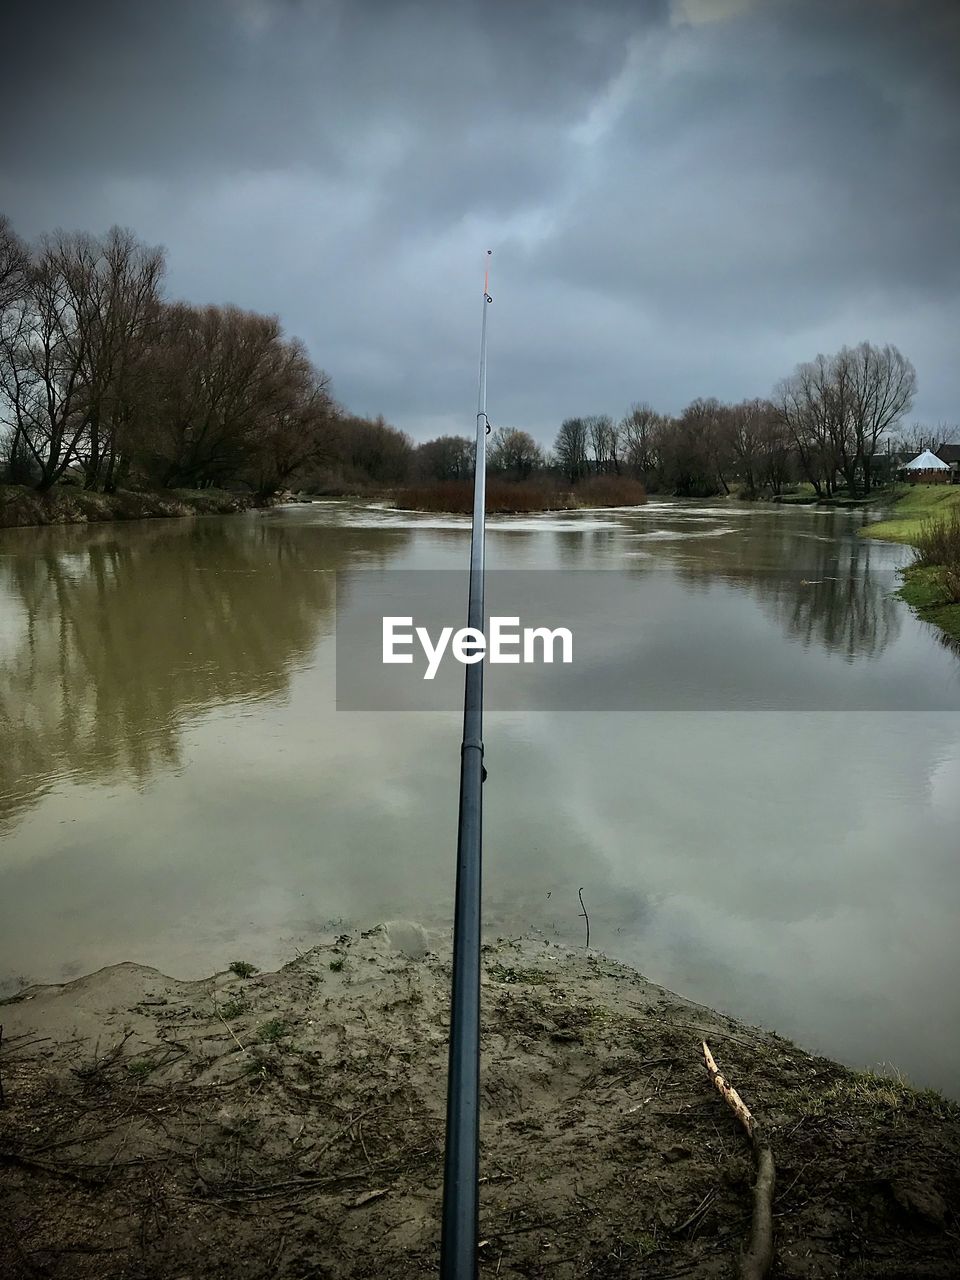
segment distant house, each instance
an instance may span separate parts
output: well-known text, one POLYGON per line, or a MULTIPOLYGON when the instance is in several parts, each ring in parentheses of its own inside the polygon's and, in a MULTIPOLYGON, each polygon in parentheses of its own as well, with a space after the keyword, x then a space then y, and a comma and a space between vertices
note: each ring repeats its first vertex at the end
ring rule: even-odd
POLYGON ((951 479, 953 483, 960 483, 960 443, 943 444, 936 452, 936 456, 951 469, 951 479))
POLYGON ((909 483, 950 483, 953 478, 953 472, 951 466, 929 450, 924 450, 899 470, 899 477, 909 483))

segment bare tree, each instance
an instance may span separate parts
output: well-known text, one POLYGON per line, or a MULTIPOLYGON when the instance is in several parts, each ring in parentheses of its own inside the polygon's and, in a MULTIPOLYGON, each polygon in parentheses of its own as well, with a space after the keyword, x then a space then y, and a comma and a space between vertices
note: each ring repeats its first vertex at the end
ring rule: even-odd
POLYGON ((130 428, 145 347, 160 321, 160 287, 164 270, 163 250, 141 245, 130 231, 114 227, 101 240, 85 235, 55 237, 50 247, 73 306, 84 355, 81 373, 85 429, 76 448, 88 489, 112 488, 120 455, 121 435, 130 428))
POLYGON ((7 217, 0 213, 0 313, 22 297, 26 289, 29 265, 29 253, 26 245, 15 233, 7 217))
POLYGON ((894 436, 889 439, 889 447, 899 452, 908 453, 913 457, 927 449, 936 454, 944 444, 954 441, 960 434, 960 429, 943 422, 938 423, 935 428, 922 423, 916 422, 905 428, 901 427, 894 436))
POLYGON ((582 418, 568 418, 561 424, 554 445, 554 454, 557 464, 571 483, 575 483, 589 472, 588 449, 588 432, 586 420, 582 418))
POLYGON ((474 445, 467 437, 446 435, 436 438, 417 446, 416 465, 421 476, 426 479, 439 481, 465 479, 472 474, 474 445))
POLYGON ((278 365, 275 382, 265 400, 252 446, 253 459, 248 478, 261 498, 275 493, 307 464, 328 458, 332 452, 334 426, 340 414, 330 394, 330 378, 313 366, 302 343, 298 339, 279 344, 277 355, 278 365))
POLYGON ((224 482, 243 473, 255 457, 258 437, 283 386, 286 369, 286 355, 278 319, 230 307, 194 307, 180 303, 164 308, 157 341, 150 354, 150 428, 145 430, 142 451, 149 471, 165 485, 194 485, 202 487, 224 482))
POLYGON ((791 432, 802 468, 818 493, 832 494, 837 473, 841 473, 851 494, 858 492, 861 481, 865 492, 871 491, 875 458, 883 436, 891 431, 907 412, 915 394, 916 374, 912 364, 892 345, 876 348, 866 341, 855 348, 844 347, 833 356, 818 355, 815 360, 798 366, 794 374, 779 385, 776 397, 781 418, 791 432))
POLYGON ((594 470, 599 474, 614 470, 619 474, 621 440, 618 427, 608 415, 593 415, 584 419, 594 463, 594 470))
POLYGON ((727 439, 724 409, 715 398, 698 399, 690 403, 664 434, 662 452, 663 482, 676 496, 708 496, 729 488, 727 476, 732 467, 732 456, 727 439))
POLYGON ((646 403, 632 405, 629 412, 619 425, 619 430, 624 461, 636 477, 648 483, 660 469, 661 463, 660 448, 667 419, 655 411, 646 403))
POLYGON ((769 400, 760 402, 763 406, 760 428, 760 459, 759 482, 777 496, 781 495, 785 486, 796 474, 795 456, 789 431, 775 405, 769 400))
POLYGON ((14 457, 27 458, 42 489, 49 488, 75 463, 83 469, 88 487, 108 487, 117 461, 118 431, 129 414, 133 375, 142 355, 147 326, 157 318, 163 253, 140 246, 131 233, 114 228, 101 241, 88 235, 59 233, 42 239, 34 257, 21 272, 22 282, 17 295, 4 309, 0 342, 0 383, 13 432, 14 457))
MULTIPOLYGON (((0 342, 14 333, 20 316, 11 310, 23 300, 28 285, 29 267, 29 254, 25 243, 17 236, 5 215, 0 214, 0 342)), ((7 396, 7 411, 2 423, 6 429, 0 439, 8 478, 14 481, 27 478, 23 456, 24 446, 17 426, 15 408, 7 396)))
POLYGON ((726 412, 729 443, 748 496, 755 497, 759 486, 764 446, 764 427, 765 407, 759 399, 732 405, 726 412))
POLYGON ((879 349, 864 341, 850 353, 845 347, 841 353, 849 365, 851 385, 850 392, 850 411, 855 450, 862 471, 864 492, 869 493, 872 485, 873 461, 883 436, 894 428, 910 408, 916 391, 916 373, 913 365, 890 343, 879 349))
POLYGON ((726 409, 727 439, 740 478, 748 496, 755 497, 761 489, 769 488, 775 495, 779 495, 790 472, 790 438, 782 418, 773 404, 768 400, 754 399, 741 402, 726 409))
POLYGON ((35 471, 40 491, 51 488, 76 458, 76 450, 85 429, 83 371, 87 356, 88 331, 77 312, 75 301, 61 271, 54 242, 45 241, 28 269, 26 290, 3 314, 0 330, 0 386, 6 423, 12 430, 11 456, 24 459, 35 471))
POLYGON ((353 416, 345 416, 340 419, 339 439, 335 456, 349 478, 355 477, 359 481, 386 485, 403 482, 409 478, 415 454, 413 442, 407 434, 387 424, 381 415, 372 420, 353 416))
POLYGON ((778 412, 792 439, 802 471, 819 496, 831 496, 834 490, 835 478, 841 462, 838 450, 838 421, 831 397, 827 358, 819 355, 816 361, 799 365, 791 376, 778 384, 775 395, 778 412))
POLYGON ((543 466, 543 452, 540 447, 529 433, 515 428, 500 428, 494 434, 490 443, 489 456, 489 463, 492 470, 512 475, 521 480, 527 479, 533 471, 543 466))

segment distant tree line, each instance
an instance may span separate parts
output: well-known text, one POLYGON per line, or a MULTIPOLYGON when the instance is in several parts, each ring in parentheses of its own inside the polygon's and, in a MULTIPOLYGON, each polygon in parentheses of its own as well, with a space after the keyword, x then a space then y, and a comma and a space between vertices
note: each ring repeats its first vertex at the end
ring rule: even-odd
MULTIPOLYGON (((226 306, 197 306, 164 298, 164 251, 140 243, 130 231, 114 228, 103 236, 57 232, 28 247, 0 216, 0 478, 45 490, 66 479, 100 492, 135 486, 181 487, 244 486, 263 496, 291 486, 324 493, 468 480, 472 472, 473 442, 467 436, 447 435, 419 444, 384 421, 353 416, 333 399, 329 376, 313 364, 299 339, 284 337, 278 318, 226 306)), ((604 414, 564 419, 549 451, 524 430, 503 426, 489 438, 490 472, 506 481, 531 483, 541 479, 572 486, 603 476, 629 477, 655 492, 701 497, 736 489, 745 495, 774 494, 802 478, 827 497, 843 484, 850 493, 868 493, 883 471, 885 455, 915 395, 915 368, 895 347, 864 344, 799 365, 767 398, 724 404, 715 399, 696 399, 675 417, 636 403, 620 421, 604 414)))
MULTIPOLYGON (((890 480, 889 458, 930 433, 919 427, 900 433, 900 426, 914 399, 917 375, 911 363, 892 345, 880 347, 865 342, 801 365, 776 387, 773 396, 726 404, 714 398, 694 400, 677 416, 657 412, 647 403, 637 403, 619 421, 605 414, 566 418, 560 425, 551 451, 544 451, 526 431, 503 427, 491 437, 488 454, 490 470, 507 479, 527 482, 532 476, 553 474, 573 487, 596 476, 626 476, 641 481, 648 491, 695 497, 737 491, 744 496, 781 495, 788 486, 805 479, 820 496, 830 497, 842 486, 851 494, 869 493, 878 479, 890 480)), ((445 481, 461 478, 469 470, 472 447, 466 438, 448 437, 420 446, 414 456, 422 477, 445 481)))
POLYGON ((778 385, 772 397, 725 404, 714 398, 693 400, 677 417, 658 413, 647 404, 637 404, 618 422, 605 415, 567 419, 561 425, 554 445, 553 460, 573 484, 589 473, 634 474, 650 489, 686 497, 728 493, 734 484, 743 495, 781 494, 787 485, 805 479, 820 496, 830 496, 842 484, 851 493, 869 493, 885 463, 888 443, 913 402, 917 378, 912 364, 893 346, 876 347, 866 342, 801 365, 778 385))
MULTIPOLYGON (((575 487, 598 477, 625 477, 642 482, 647 491, 700 498, 735 490, 744 497, 777 496, 799 481, 807 481, 818 495, 829 498, 842 486, 852 495, 868 494, 876 483, 892 480, 892 466, 900 452, 917 453, 924 440, 946 439, 947 429, 901 428, 917 390, 914 366, 892 344, 879 347, 865 343, 801 365, 777 386, 772 396, 727 404, 713 398, 693 400, 678 416, 660 413, 644 402, 636 404, 619 421, 605 414, 566 418, 560 425, 551 450, 544 449, 526 430, 507 427, 494 431, 488 444, 488 468, 493 475, 512 482, 551 481, 575 487)), ((416 446, 408 442, 406 479, 415 483, 461 481, 472 473, 473 442, 465 436, 444 436, 416 446)))

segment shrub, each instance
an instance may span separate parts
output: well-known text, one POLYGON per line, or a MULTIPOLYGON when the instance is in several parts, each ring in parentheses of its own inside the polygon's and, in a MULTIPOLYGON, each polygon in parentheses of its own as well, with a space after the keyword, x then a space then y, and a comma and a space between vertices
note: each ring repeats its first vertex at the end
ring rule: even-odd
POLYGON ((582 505, 611 506, 623 506, 640 505, 646 501, 646 490, 640 481, 628 476, 607 474, 587 477, 579 483, 575 491, 575 496, 582 505))
MULTIPOLYGON (((588 477, 572 489, 549 476, 539 477, 519 482, 488 478, 486 490, 486 512, 496 514, 518 514, 554 510, 568 510, 583 506, 618 506, 639 504, 646 500, 645 490, 640 482, 625 476, 604 475, 588 477)), ((473 508, 473 479, 460 481, 443 481, 404 489, 397 496, 397 505, 404 509, 470 514, 473 508)))
POLYGON ((231 999, 224 1003, 219 1009, 220 1015, 225 1021, 230 1021, 241 1016, 247 1011, 249 1007, 245 1001, 241 999, 231 999))
POLYGON ((284 1020, 280 1019, 273 1019, 261 1025, 258 1029, 258 1037, 261 1042, 266 1043, 276 1043, 287 1034, 287 1026, 284 1020))
MULTIPOLYGON (((488 478, 486 492, 486 509, 488 513, 522 513, 555 509, 566 509, 575 505, 571 495, 562 493, 549 481, 537 480, 515 483, 488 478)), ((470 514, 473 508, 473 479, 461 481, 443 481, 408 488, 397 494, 397 505, 405 509, 470 514)))
POLYGON ((916 536, 916 566, 935 567, 939 569, 941 582, 950 602, 960 602, 960 506, 954 506, 947 515, 935 520, 925 522, 916 536))

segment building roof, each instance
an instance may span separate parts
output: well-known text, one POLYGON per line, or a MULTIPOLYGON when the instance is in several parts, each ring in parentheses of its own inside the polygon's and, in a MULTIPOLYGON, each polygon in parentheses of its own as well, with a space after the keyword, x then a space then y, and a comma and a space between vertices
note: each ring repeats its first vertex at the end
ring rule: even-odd
POLYGON ((906 470, 940 470, 949 469, 948 464, 944 462, 929 450, 925 450, 902 468, 906 470))
POLYGON ((960 443, 949 443, 944 445, 936 451, 936 456, 940 458, 944 463, 960 463, 960 443))

